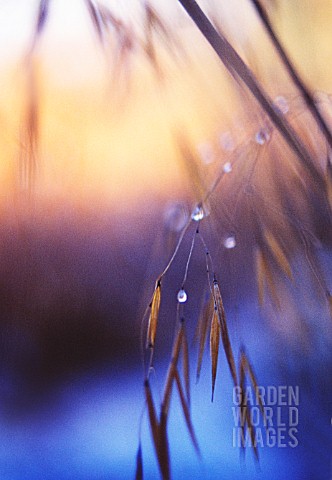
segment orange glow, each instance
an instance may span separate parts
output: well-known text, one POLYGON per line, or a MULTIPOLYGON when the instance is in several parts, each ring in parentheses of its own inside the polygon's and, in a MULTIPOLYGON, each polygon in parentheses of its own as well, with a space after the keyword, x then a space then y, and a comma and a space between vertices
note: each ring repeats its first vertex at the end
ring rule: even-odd
MULTIPOLYGON (((47 34, 36 56, 38 84, 40 124, 40 144, 35 191, 39 199, 68 199, 75 203, 115 203, 124 210, 133 208, 139 199, 163 199, 187 195, 190 190, 189 182, 178 159, 178 153, 174 133, 183 132, 195 148, 199 145, 216 137, 223 131, 234 126, 241 116, 238 97, 230 86, 229 79, 200 34, 188 27, 181 32, 185 54, 176 61, 167 56, 163 48, 158 53, 166 75, 162 80, 158 79, 146 59, 134 58, 127 73, 126 66, 114 76, 93 39, 91 28, 76 39, 72 36, 68 45, 56 43, 53 37, 47 34)), ((21 133, 24 128, 24 110, 28 94, 23 61, 8 65, 2 74, 0 95, 1 147, 0 181, 3 199, 8 198, 18 189, 18 162, 21 138, 21 133)), ((264 44, 251 37, 252 43, 259 46, 254 67, 260 73, 273 94, 277 93, 270 77, 273 58, 263 57, 263 70, 258 54, 264 44)), ((246 121, 239 136, 240 142, 248 134, 246 121)), ((322 88, 326 87, 327 69, 320 77, 322 88)), ((294 56, 303 54, 301 46, 294 44, 294 56)), ((308 61, 303 70, 309 71, 308 61)), ((327 45, 322 52, 326 55, 327 45)))

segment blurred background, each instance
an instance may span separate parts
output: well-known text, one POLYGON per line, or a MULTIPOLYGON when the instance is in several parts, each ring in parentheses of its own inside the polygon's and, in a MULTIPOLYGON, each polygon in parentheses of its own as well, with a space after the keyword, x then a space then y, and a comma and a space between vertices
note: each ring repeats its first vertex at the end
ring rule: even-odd
MULTIPOLYGON (((191 358, 192 418, 203 457, 198 459, 189 438, 177 396, 172 401, 169 434, 173 478, 228 479, 328 479, 332 478, 331 435, 331 316, 329 308, 331 284, 331 218, 319 187, 295 166, 294 156, 251 97, 231 78, 176 1, 73 1, 0 0, 0 379, 0 477, 5 480, 88 479, 134 479, 140 420, 144 404, 141 340, 142 317, 158 275, 163 270, 194 207, 222 171, 230 170, 210 199, 210 215, 201 223, 201 232, 210 249, 221 285, 234 353, 244 344, 261 385, 298 385, 300 389, 298 444, 297 448, 261 448, 259 467, 249 447, 244 461, 233 442, 232 385, 223 351, 220 355, 214 403, 210 401, 211 380, 209 352, 205 351, 200 383, 194 384, 197 355, 194 334, 206 286, 205 250, 196 242, 188 273, 186 315, 191 358), (277 230, 293 271, 294 281, 290 282, 275 265, 271 269, 281 305, 278 309, 266 290, 264 305, 259 305, 255 266, 256 230, 261 223, 277 230), (269 134, 261 143, 257 135, 263 128, 269 134), (101 13, 107 20, 107 28, 100 30, 101 13), (233 249, 224 241, 234 237, 233 249), (293 232, 294 224, 305 240, 293 232)), ((319 167, 324 165, 328 153, 321 135, 283 69, 249 1, 210 2, 201 3, 216 26, 223 31, 303 139, 319 167)), ((278 0, 264 3, 278 33, 308 86, 319 95, 321 109, 330 120, 331 38, 332 4, 330 0, 278 0)), ((160 398, 176 322, 176 295, 184 274, 192 237, 190 228, 165 279, 152 380, 156 404, 160 398)), ((159 478, 146 414, 142 416, 141 433, 145 478, 159 478)))

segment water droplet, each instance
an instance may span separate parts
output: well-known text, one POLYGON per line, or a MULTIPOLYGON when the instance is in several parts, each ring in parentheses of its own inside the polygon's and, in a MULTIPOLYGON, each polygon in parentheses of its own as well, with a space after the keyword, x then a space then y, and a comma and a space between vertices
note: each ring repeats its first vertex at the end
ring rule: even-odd
POLYGON ((255 138, 256 143, 260 144, 258 145, 263 145, 270 140, 270 134, 268 130, 264 128, 262 128, 256 133, 255 138))
POLYGON ((236 240, 234 235, 228 237, 224 240, 224 244, 225 248, 229 249, 233 249, 236 245, 236 240))
POLYGON ((187 300, 187 294, 185 290, 184 289, 180 289, 177 295, 177 299, 179 303, 185 303, 187 300))
POLYGON ((220 135, 219 139, 219 143, 221 148, 225 151, 233 151, 235 147, 234 141, 232 136, 230 132, 224 132, 220 135))
POLYGON ((223 167, 224 174, 225 173, 230 173, 232 170, 232 164, 230 162, 226 162, 223 167))
POLYGON ((289 112, 289 106, 287 101, 285 97, 281 96, 277 96, 274 101, 274 104, 277 110, 281 113, 285 115, 286 114, 289 112))
POLYGON ((213 149, 209 143, 200 143, 202 144, 198 145, 197 150, 201 159, 204 164, 209 164, 213 163, 215 159, 215 155, 213 149))
POLYGON ((164 219, 166 227, 173 232, 177 232, 181 231, 184 227, 188 219, 188 213, 187 209, 184 204, 179 202, 171 203, 166 207, 164 213, 164 219))
POLYGON ((208 212, 203 209, 202 205, 198 204, 193 211, 191 216, 192 220, 197 221, 197 222, 201 220, 208 215, 208 212))

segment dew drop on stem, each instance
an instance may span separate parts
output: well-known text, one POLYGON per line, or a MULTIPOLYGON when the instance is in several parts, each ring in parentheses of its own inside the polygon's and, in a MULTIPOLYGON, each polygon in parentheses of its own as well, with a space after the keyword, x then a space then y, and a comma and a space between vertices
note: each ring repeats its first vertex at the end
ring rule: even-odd
POLYGON ((180 289, 177 295, 177 299, 179 303, 185 303, 187 300, 187 294, 185 290, 184 289, 180 289))
POLYGON ((255 135, 255 142, 260 145, 264 145, 266 143, 270 140, 270 135, 269 131, 265 128, 261 128, 255 135))
POLYGON ((224 243, 224 247, 227 249, 233 249, 236 245, 236 240, 234 235, 232 235, 225 238, 224 243))
POLYGON ((208 216, 209 212, 200 204, 198 204, 194 209, 191 215, 192 220, 198 222, 200 221, 207 216, 208 216))
POLYGON ((225 173, 230 173, 232 170, 232 164, 230 162, 226 162, 223 167, 224 174, 225 173))
POLYGON ((287 101, 286 98, 280 95, 275 98, 273 104, 274 102, 275 109, 284 115, 286 115, 289 111, 289 106, 287 101))

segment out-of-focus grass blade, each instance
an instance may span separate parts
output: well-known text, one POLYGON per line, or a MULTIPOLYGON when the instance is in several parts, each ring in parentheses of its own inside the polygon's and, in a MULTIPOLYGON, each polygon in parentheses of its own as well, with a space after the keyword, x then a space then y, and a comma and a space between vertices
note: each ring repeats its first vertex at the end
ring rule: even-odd
POLYGON ((264 261, 262 252, 258 247, 255 252, 256 274, 257 283, 258 289, 258 297, 260 306, 262 306, 264 301, 264 296, 265 276, 265 272, 264 261))
POLYGON ((155 408, 152 396, 150 385, 148 380, 145 380, 144 385, 145 396, 148 409, 149 421, 154 445, 157 456, 158 456, 159 431, 159 426, 155 408))
POLYGON ((214 300, 212 294, 209 300, 204 307, 198 321, 197 328, 197 337, 199 340, 199 344, 198 359, 196 373, 196 382, 198 382, 200 375, 203 357, 204 352, 207 338, 207 334, 210 323, 213 315, 214 305, 214 300))
POLYGON ((142 450, 141 443, 140 441, 136 457, 136 465, 135 480, 143 480, 143 467, 142 450))
POLYGON ((222 33, 217 31, 202 10, 195 0, 178 0, 182 5, 211 46, 230 73, 239 83, 245 85, 255 98, 284 138, 288 145, 296 154, 301 163, 307 170, 318 185, 324 188, 324 184, 322 176, 320 172, 317 168, 311 154, 302 141, 302 140, 285 117, 274 107, 273 103, 256 77, 222 33))
POLYGON ((260 407, 260 409, 265 420, 265 411, 263 402, 261 397, 259 393, 259 390, 257 380, 252 366, 248 359, 248 358, 243 348, 242 353, 244 360, 245 367, 247 370, 249 374, 252 383, 254 387, 255 395, 260 407))
POLYGON ((220 290, 217 280, 215 279, 213 283, 213 294, 216 307, 221 328, 221 333, 223 345, 229 367, 234 384, 237 385, 237 379, 236 368, 232 349, 229 337, 224 307, 220 290))
POLYGON ((169 447, 167 431, 167 415, 162 408, 161 413, 159 431, 159 440, 158 457, 158 461, 163 480, 170 480, 171 476, 170 470, 169 447))
POLYGON ((276 261, 285 274, 289 277, 290 280, 293 280, 292 272, 291 267, 287 258, 283 250, 274 235, 269 230, 265 229, 264 233, 264 237, 268 246, 269 246, 271 252, 276 261))
POLYGON ((99 40, 103 45, 103 36, 104 38, 103 31, 103 23, 101 20, 100 12, 98 11, 98 7, 96 7, 92 1, 93 0, 85 0, 90 17, 94 28, 97 34, 99 40))
POLYGON ((332 167, 330 159, 328 157, 327 164, 326 173, 325 177, 326 181, 326 185, 327 197, 330 208, 332 211, 332 167))
POLYGON ((190 375, 189 354, 188 341, 187 339, 186 330, 184 329, 183 337, 182 342, 182 352, 183 374, 184 378, 186 395, 188 404, 190 406, 191 399, 190 390, 190 375))
POLYGON ((175 139, 179 149, 180 157, 186 170, 193 192, 197 200, 205 198, 207 189, 203 179, 201 171, 199 167, 200 162, 192 148, 188 139, 184 135, 183 133, 177 133, 175 139))
POLYGON ((196 436, 194 430, 190 415, 189 409, 184 394, 179 374, 177 370, 176 369, 174 375, 175 381, 177 386, 184 415, 188 430, 195 449, 198 455, 200 455, 200 451, 196 436))
POLYGON ((43 30, 46 23, 49 11, 49 8, 50 0, 42 0, 39 2, 39 6, 36 25, 35 32, 35 41, 37 40, 38 36, 40 36, 43 30))
POLYGON ((173 349, 172 356, 168 369, 165 385, 163 398, 162 403, 162 409, 165 413, 167 415, 169 408, 175 371, 177 367, 180 351, 183 344, 184 326, 182 321, 173 345, 173 349))
POLYGON ((272 272, 267 259, 262 249, 257 247, 255 252, 256 270, 256 275, 258 287, 258 292, 259 302, 262 307, 264 300, 264 289, 266 283, 269 290, 272 298, 277 309, 280 310, 281 307, 277 292, 276 286, 274 281, 272 272))

